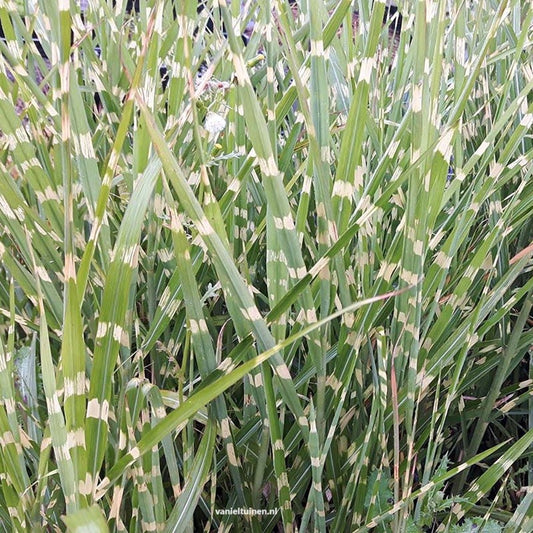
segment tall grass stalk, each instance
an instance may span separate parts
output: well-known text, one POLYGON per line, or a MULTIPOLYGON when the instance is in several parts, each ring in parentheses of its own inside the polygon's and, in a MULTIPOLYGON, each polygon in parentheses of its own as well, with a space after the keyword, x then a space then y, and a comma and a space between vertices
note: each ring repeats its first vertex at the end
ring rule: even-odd
POLYGON ((14 0, 0 4, 0 256, 0 527, 2 531, 270 531, 453 531, 530 531, 533 523, 532 468, 533 216, 533 8, 522 1, 402 0, 395 15, 382 0, 298 1, 207 2, 202 11, 194 1, 140 0, 138 12, 126 10, 126 2, 58 2, 14 0))

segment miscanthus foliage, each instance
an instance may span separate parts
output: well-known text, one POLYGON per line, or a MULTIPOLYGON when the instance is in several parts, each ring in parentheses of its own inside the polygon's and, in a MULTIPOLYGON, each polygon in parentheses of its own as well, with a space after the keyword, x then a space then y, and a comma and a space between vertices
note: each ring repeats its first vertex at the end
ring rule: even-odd
POLYGON ((400 1, 396 15, 380 1, 286 1, 209 2, 198 12, 196 1, 140 0, 137 11, 127 12, 125 1, 53 2, 0 2, 0 244, 0 526, 3 531, 372 531, 531 531, 533 527, 533 372, 532 368, 533 142, 533 11, 526 1, 400 1))

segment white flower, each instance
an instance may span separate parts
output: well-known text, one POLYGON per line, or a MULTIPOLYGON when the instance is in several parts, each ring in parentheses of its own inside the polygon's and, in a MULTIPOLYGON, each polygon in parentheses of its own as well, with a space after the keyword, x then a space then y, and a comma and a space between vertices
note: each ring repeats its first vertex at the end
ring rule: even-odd
POLYGON ((206 117, 204 126, 207 131, 214 136, 224 130, 226 126, 226 122, 224 118, 220 115, 216 113, 212 112, 208 112, 206 117))

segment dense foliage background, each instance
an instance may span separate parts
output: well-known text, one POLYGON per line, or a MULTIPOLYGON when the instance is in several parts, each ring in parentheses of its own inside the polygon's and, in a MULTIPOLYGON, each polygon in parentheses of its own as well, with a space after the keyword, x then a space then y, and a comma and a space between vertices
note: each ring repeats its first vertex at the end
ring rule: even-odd
POLYGON ((533 531, 533 328, 533 164, 533 8, 522 0, 402 0, 395 15, 381 1, 256 0, 199 10, 197 1, 144 0, 130 13, 124 1, 11 0, 0 4, 0 225, 0 524, 3 531, 162 531, 533 531), (269 511, 263 515, 245 514, 251 509, 269 511))

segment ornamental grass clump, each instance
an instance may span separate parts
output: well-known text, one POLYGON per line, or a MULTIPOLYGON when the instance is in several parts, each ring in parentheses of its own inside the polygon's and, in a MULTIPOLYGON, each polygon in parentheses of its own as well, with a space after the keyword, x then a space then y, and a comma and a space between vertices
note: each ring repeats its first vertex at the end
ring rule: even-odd
POLYGON ((0 4, 0 281, 0 523, 1 531, 151 531, 354 532, 533 531, 532 271, 533 261, 533 8, 523 1, 400 0, 396 9, 379 0, 203 2, 165 0, 61 2, 11 0, 0 4))

